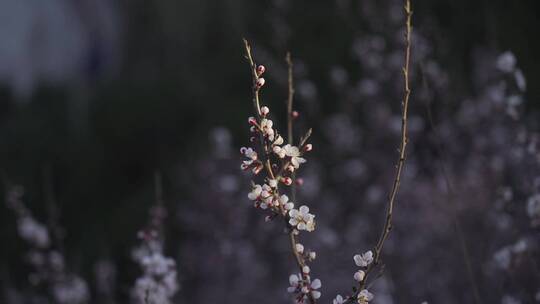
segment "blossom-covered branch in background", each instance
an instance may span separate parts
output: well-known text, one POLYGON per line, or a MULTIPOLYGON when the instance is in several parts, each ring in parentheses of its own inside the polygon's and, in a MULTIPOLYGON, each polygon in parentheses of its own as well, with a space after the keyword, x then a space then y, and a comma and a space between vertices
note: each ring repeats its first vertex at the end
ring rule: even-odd
MULTIPOLYGON (((240 151, 247 159, 242 162, 241 170, 249 170, 256 176, 261 174, 261 184, 252 183, 252 189, 247 197, 254 202, 254 206, 266 212, 268 221, 278 218, 283 219, 288 233, 291 249, 298 268, 298 273, 290 274, 288 292, 295 294, 297 302, 302 303, 306 302, 315 303, 322 293, 318 290, 322 285, 319 279, 312 280, 311 270, 308 263, 315 259, 316 255, 314 251, 308 251, 299 241, 300 232, 305 231, 310 232, 315 229, 315 216, 306 205, 296 207, 296 202, 290 200, 283 188, 292 186, 294 182, 294 174, 306 160, 303 157, 305 153, 312 150, 312 145, 306 142, 312 133, 310 129, 295 146, 292 131, 292 110, 289 110, 289 124, 288 145, 278 132, 269 116, 270 111, 269 107, 260 105, 260 92, 266 81, 262 76, 266 69, 263 65, 257 65, 253 59, 249 43, 244 39, 245 48, 252 75, 252 91, 255 116, 248 119, 252 136, 249 140, 253 143, 253 147, 242 147, 240 151)), ((292 108, 292 89, 289 89, 289 108, 292 108)))
POLYGON ((155 179, 155 200, 154 205, 150 210, 150 218, 149 222, 145 228, 138 232, 138 236, 141 240, 141 244, 133 250, 132 254, 135 261, 139 264, 143 271, 142 275, 136 280, 135 285, 132 290, 132 295, 134 303, 139 304, 170 304, 179 287, 177 277, 176 263, 174 259, 165 256, 163 252, 164 248, 163 221, 166 216, 166 210, 164 206, 162 184, 160 175, 156 172, 155 179))
POLYGON ((24 193, 23 187, 6 182, 6 206, 16 214, 18 236, 27 243, 29 250, 26 256, 28 262, 32 267, 32 273, 28 276, 29 282, 35 290, 43 290, 43 294, 36 294, 34 300, 39 301, 46 299, 59 304, 81 304, 88 303, 90 296, 87 282, 80 276, 68 270, 63 253, 53 246, 53 236, 55 235, 50 233, 50 228, 37 220, 26 206, 22 200, 24 193))

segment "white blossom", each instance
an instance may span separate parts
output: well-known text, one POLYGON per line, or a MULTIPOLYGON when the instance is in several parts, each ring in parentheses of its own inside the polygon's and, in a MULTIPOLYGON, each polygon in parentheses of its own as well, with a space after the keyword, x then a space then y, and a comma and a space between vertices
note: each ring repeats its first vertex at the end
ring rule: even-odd
POLYGON ((262 186, 257 184, 258 185, 254 185, 251 192, 248 194, 248 198, 251 200, 257 200, 260 196, 262 192, 262 186))
POLYGON ((268 181, 268 185, 272 188, 276 188, 278 184, 278 181, 275 179, 271 179, 268 181))
POLYGON ((261 121, 260 127, 264 135, 271 141, 273 142, 275 133, 273 128, 273 121, 269 119, 263 118, 261 121))
POLYGON ((360 255, 360 254, 355 255, 353 258, 357 266, 362 267, 366 267, 373 262, 373 255, 372 251, 368 251, 363 254, 360 255))
POLYGON ((304 252, 304 246, 302 244, 298 243, 295 246, 296 251, 301 254, 304 252))
POLYGON ((315 227, 314 215, 309 213, 309 207, 304 205, 297 209, 293 209, 289 211, 290 220, 289 218, 289 224, 299 230, 313 231, 315 227))
POLYGON ((300 279, 298 275, 294 274, 293 274, 289 276, 289 281, 290 287, 288 287, 287 291, 290 293, 292 293, 296 291, 300 285, 300 279))
POLYGON ((301 156, 300 149, 299 151, 298 147, 288 144, 284 146, 283 146, 282 150, 284 150, 285 155, 291 158, 291 164, 297 169, 299 168, 300 164, 304 163, 307 161, 303 158, 299 156, 301 156))
POLYGON ((516 63, 516 59, 513 53, 509 51, 503 53, 497 58, 496 67, 503 72, 509 73, 511 72, 515 69, 516 63))
MULTIPOLYGON (((277 203, 279 205, 281 205, 285 207, 290 203, 288 203, 289 199, 287 195, 281 195, 278 200, 277 203)), ((293 205, 294 207, 294 204, 293 205)))
POLYGON ((255 151, 251 148, 242 147, 240 150, 242 154, 246 157, 250 159, 255 160, 258 158, 258 155, 256 151, 255 151))
POLYGON ((367 290, 368 289, 364 289, 360 291, 357 298, 358 298, 358 303, 360 304, 364 304, 372 300, 374 296, 372 296, 374 295, 367 290))
POLYGON ((344 300, 342 296, 338 294, 334 300, 333 299, 333 304, 343 304, 344 302, 344 300))
POLYGON ((320 279, 314 279, 310 285, 311 293, 311 294, 315 300, 316 299, 320 298, 321 294, 321 292, 316 289, 319 289, 322 285, 320 279))
POLYGON ((47 248, 50 244, 50 240, 48 231, 46 227, 40 223, 30 216, 24 216, 18 220, 18 231, 21 237, 25 240, 40 248, 47 248))
POLYGON ((361 270, 357 271, 354 275, 354 279, 359 282, 363 281, 365 277, 365 272, 361 270))
POLYGON ((283 137, 279 135, 277 135, 273 143, 273 145, 282 145, 284 141, 283 137))
POLYGON ((78 276, 70 276, 65 279, 55 283, 52 288, 55 301, 59 304, 78 304, 87 303, 89 296, 89 289, 86 282, 78 276))
POLYGON ((285 158, 286 154, 286 151, 281 147, 276 145, 272 148, 274 153, 280 158, 285 158))
POLYGON ((143 257, 141 263, 144 269, 144 273, 155 276, 162 277, 170 271, 170 270, 175 268, 175 263, 173 259, 164 257, 161 253, 154 253, 150 255, 143 257))

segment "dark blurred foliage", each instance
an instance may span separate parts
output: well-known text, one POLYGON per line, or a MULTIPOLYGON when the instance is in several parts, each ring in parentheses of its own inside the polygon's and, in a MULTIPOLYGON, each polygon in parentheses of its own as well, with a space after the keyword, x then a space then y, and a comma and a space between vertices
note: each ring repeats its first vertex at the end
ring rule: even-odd
MULTIPOLYGON (((286 79, 284 54, 292 50, 299 78, 308 78, 316 90, 316 102, 309 101, 310 87, 304 88, 308 97, 297 106, 305 114, 299 126, 314 126, 314 142, 331 146, 322 122, 338 113, 350 114, 353 119, 369 119, 369 108, 355 106, 353 97, 331 85, 328 75, 334 66, 346 67, 351 80, 361 79, 367 72, 351 54, 351 46, 360 35, 389 33, 387 20, 381 19, 379 24, 361 18, 367 2, 376 11, 386 11, 389 1, 226 1, 173 0, 149 1, 102 1, 114 23, 102 25, 91 1, 80 1, 75 4, 60 4, 81 20, 85 42, 74 72, 52 82, 46 73, 36 78, 35 84, 17 90, 6 80, 0 91, 0 166, 3 178, 26 187, 25 200, 36 216, 47 222, 51 201, 57 206, 67 263, 91 282, 96 261, 110 259, 118 269, 116 298, 121 303, 127 301, 130 288, 139 272, 129 255, 136 242, 136 232, 146 223, 147 211, 153 201, 153 175, 156 170, 163 172, 166 204, 168 208, 166 250, 178 261, 181 286, 180 299, 206 303, 228 294, 230 289, 246 284, 245 290, 234 291, 241 299, 225 296, 221 302, 286 301, 285 287, 288 252, 282 246, 278 228, 263 223, 261 216, 252 211, 245 197, 250 183, 237 171, 238 161, 228 151, 226 161, 211 159, 216 127, 223 127, 231 131, 230 146, 239 147, 247 142, 246 119, 251 113, 249 71, 243 56, 241 37, 247 37, 254 47, 256 58, 267 65, 270 82, 263 96, 276 117, 285 113, 286 79), (251 272, 226 260, 229 251, 242 251, 241 259, 280 267, 251 272), (239 183, 240 191, 209 192, 223 174, 233 183, 239 183), (201 261, 199 253, 213 250, 215 260, 201 261), (252 284, 268 281, 262 286, 252 284), (242 222, 241 229, 233 225, 242 222)), ((430 53, 448 74, 448 96, 434 96, 433 108, 435 124, 445 120, 444 113, 459 108, 452 100, 464 100, 463 92, 478 93, 474 69, 479 49, 501 52, 511 50, 515 55, 528 83, 525 121, 538 130, 540 64, 539 55, 540 1, 529 1, 438 1, 414 0, 413 24, 432 45, 430 53)), ((17 237, 15 221, 11 211, 0 205, 0 281, 7 282, 2 288, 24 286, 28 268, 21 256, 26 247, 17 237)), ((370 140, 362 142, 361 149, 384 149, 374 167, 391 171, 395 138, 386 132, 376 133, 385 125, 368 127, 364 122, 361 134, 369 133, 370 140)), ((335 255, 340 262, 349 263, 355 247, 359 252, 368 248, 374 239, 365 235, 342 250, 332 241, 332 233, 324 233, 329 249, 321 249, 320 254, 335 255)), ((345 161, 352 155, 362 158, 362 152, 332 153, 331 160, 318 153, 313 170, 352 165, 345 161)), ((413 136, 419 148, 412 151, 436 158, 439 153, 434 142, 445 141, 445 136, 433 141, 427 131, 413 136)), ((469 214, 464 220, 470 242, 477 242, 471 255, 482 258, 483 236, 474 231, 478 214, 469 214)), ((353 185, 337 178, 328 178, 322 186, 356 201, 353 185)), ((316 271, 342 275, 338 282, 352 281, 352 264, 319 266, 316 271)), ((437 275, 437 254, 444 258, 449 241, 442 238, 432 241, 441 248, 417 258, 435 260, 430 273, 437 275)), ((407 292, 397 303, 418 303, 423 299, 440 299, 433 289, 430 295, 407 292)), ((331 216, 333 207, 318 205, 321 217, 329 216, 325 225, 335 225, 337 231, 347 226, 331 216)), ((451 288, 468 293, 466 279, 454 276, 451 288)), ((396 231, 397 235, 420 232, 438 225, 423 217, 423 227, 415 231, 396 231)), ((387 272, 401 278, 390 269, 398 263, 407 263, 394 250, 387 272)), ((2 44, 9 45, 17 42, 8 31, 2 31, 2 44)), ((416 105, 412 112, 427 121, 426 107, 416 105)), ((377 224, 382 211, 371 206, 367 210, 377 224)), ((488 297, 491 290, 482 288, 485 299, 499 299, 502 291, 488 297)), ((435 161, 431 167, 420 167, 419 171, 441 171, 435 161)), ((325 300, 330 300, 336 290, 329 288, 322 293, 325 300)), ((334 287, 330 275, 322 275, 323 285, 334 287)), ((18 2, 9 1, 0 9, 7 13, 18 2)), ((454 301, 473 302, 470 297, 456 295, 454 301)), ((352 204, 341 212, 358 215, 352 204)), ((391 109, 398 112, 399 95, 395 95, 394 104, 391 109)), ((400 86, 398 73, 393 82, 388 87, 400 86)), ((378 176, 380 184, 388 183, 388 177, 378 176)), ((1 69, 3 80, 11 77, 1 69)), ((453 241, 451 251, 460 252, 453 241)), ((538 285, 537 276, 528 282, 538 285)), ((408 199, 422 199, 409 193, 408 199)), ((411 203, 410 208, 419 208, 418 203, 411 203)), ((413 91, 412 104, 417 100, 413 91)))

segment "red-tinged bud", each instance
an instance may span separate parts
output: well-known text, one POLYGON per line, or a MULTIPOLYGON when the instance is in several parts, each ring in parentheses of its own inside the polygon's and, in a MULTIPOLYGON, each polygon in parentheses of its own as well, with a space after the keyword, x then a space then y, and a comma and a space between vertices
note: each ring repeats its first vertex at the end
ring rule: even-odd
POLYGON ((257 164, 252 170, 252 171, 255 175, 259 174, 262 169, 263 169, 263 165, 261 164, 257 164))
POLYGON ((304 179, 302 178, 298 178, 296 180, 295 179, 296 185, 301 186, 304 184, 304 179))
POLYGON ((260 87, 264 86, 265 83, 265 79, 261 77, 262 78, 258 78, 256 82, 256 87, 258 88, 262 88, 260 87))
POLYGON ((297 111, 292 111, 291 115, 293 119, 294 118, 295 119, 299 117, 299 112, 297 111))
POLYGON ((304 151, 307 152, 313 151, 312 150, 313 148, 312 144, 306 144, 304 147, 304 151))
POLYGON ((268 107, 267 106, 263 106, 263 108, 262 106, 260 110, 261 114, 261 115, 266 116, 269 112, 270 111, 268 107))
POLYGON ((281 179, 281 182, 288 186, 292 184, 292 179, 289 177, 285 177, 281 179))
POLYGON ((249 117, 248 119, 248 123, 252 125, 256 125, 257 124, 257 120, 253 117, 249 117))
POLYGON ((257 76, 261 76, 265 71, 266 70, 264 65, 259 65, 256 70, 257 74, 257 76))

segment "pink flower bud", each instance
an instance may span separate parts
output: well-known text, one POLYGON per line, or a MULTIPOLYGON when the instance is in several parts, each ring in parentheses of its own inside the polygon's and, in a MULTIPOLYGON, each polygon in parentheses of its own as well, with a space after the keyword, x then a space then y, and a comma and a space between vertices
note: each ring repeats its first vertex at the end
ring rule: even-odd
POLYGON ((259 65, 256 70, 257 74, 257 76, 258 76, 262 75, 265 71, 265 66, 261 65, 259 65))
POLYGON ((299 112, 296 111, 292 111, 291 115, 293 119, 294 118, 295 119, 299 117, 299 112))
POLYGON ((302 186, 304 182, 303 178, 298 178, 295 180, 296 184, 296 185, 301 186, 302 186))
POLYGON ((261 88, 265 83, 265 79, 261 77, 262 78, 258 78, 256 82, 256 86, 257 88, 261 88))
POLYGON ((265 116, 268 114, 270 110, 269 109, 267 106, 262 106, 260 110, 262 115, 265 116))
POLYGON ((252 170, 252 171, 255 175, 259 174, 262 169, 263 169, 263 165, 261 164, 259 164, 255 166, 252 170))
POLYGON ((292 179, 289 177, 285 177, 281 179, 281 182, 288 186, 292 184, 292 179))
POLYGON ((246 147, 241 147, 240 150, 240 152, 242 155, 245 154, 245 153, 247 149, 246 147))
POLYGON ((256 119, 253 117, 249 117, 248 119, 248 123, 252 125, 256 125, 257 123, 256 119))
POLYGON ((312 150, 313 148, 312 144, 306 144, 304 147, 304 151, 307 152, 313 151, 312 150))

